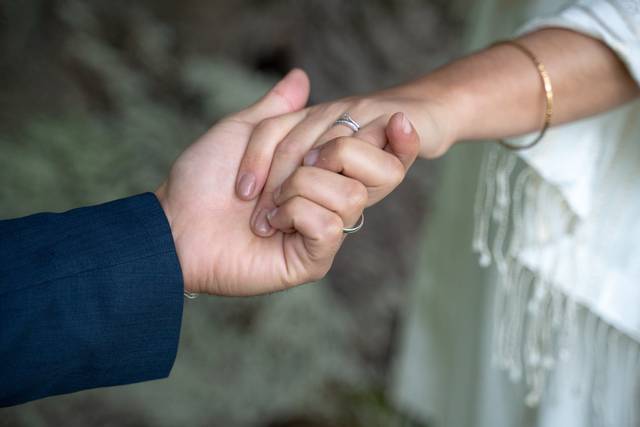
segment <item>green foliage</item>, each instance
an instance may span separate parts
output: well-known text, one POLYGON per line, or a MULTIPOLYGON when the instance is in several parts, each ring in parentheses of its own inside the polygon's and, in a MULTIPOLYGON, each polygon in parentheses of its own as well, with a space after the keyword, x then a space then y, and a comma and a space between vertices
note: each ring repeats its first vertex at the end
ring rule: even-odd
POLYGON ((161 70, 169 68, 170 45, 161 25, 146 17, 147 26, 136 27, 134 44, 137 48, 136 57, 146 65, 141 67, 130 60, 131 52, 114 46, 100 37, 98 18, 90 7, 79 2, 67 2, 58 12, 70 28, 62 48, 75 64, 91 76, 94 86, 87 88, 77 87, 89 105, 95 97, 104 98, 107 108, 99 109, 86 108, 82 104, 70 106, 67 110, 44 114, 40 113, 37 105, 22 118, 24 125, 0 135, 0 215, 4 217, 21 215, 40 210, 62 210, 80 205, 100 202, 144 191, 153 191, 161 182, 176 155, 221 116, 246 106, 265 92, 272 80, 261 75, 257 75, 227 61, 198 57, 189 57, 171 66, 170 73, 175 80, 166 85, 161 70), (185 99, 195 100, 190 110, 182 104, 185 99), (172 97, 170 92, 176 87, 179 95, 172 97))

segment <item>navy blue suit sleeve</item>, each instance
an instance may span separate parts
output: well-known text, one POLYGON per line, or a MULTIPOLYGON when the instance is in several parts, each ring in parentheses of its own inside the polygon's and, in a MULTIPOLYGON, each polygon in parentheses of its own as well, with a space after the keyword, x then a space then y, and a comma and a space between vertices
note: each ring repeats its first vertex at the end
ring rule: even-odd
POLYGON ((148 193, 100 205, 72 210, 61 214, 43 213, 22 218, 0 221, 0 408, 48 396, 97 387, 131 383, 167 377, 176 357, 182 315, 183 295, 182 275, 168 222, 155 195, 148 193))

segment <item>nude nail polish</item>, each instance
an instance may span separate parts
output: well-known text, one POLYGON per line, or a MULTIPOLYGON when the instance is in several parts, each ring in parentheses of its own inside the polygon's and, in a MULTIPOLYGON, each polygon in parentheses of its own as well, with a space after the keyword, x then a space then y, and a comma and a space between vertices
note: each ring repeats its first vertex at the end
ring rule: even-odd
POLYGON ((407 118, 406 115, 402 114, 402 129, 405 134, 410 134, 412 130, 412 128, 411 124, 407 118))
POLYGON ((268 212, 267 217, 267 218, 270 222, 276 214, 278 209, 279 208, 275 208, 268 212))
POLYGON ((255 224, 255 229, 258 234, 265 236, 269 235, 272 229, 271 225, 269 224, 267 216, 270 210, 267 209, 262 209, 256 217, 255 224))
POLYGON ((246 198, 250 198, 255 188, 256 184, 256 179, 254 173, 246 172, 248 173, 243 173, 238 182, 238 192, 241 197, 246 198))

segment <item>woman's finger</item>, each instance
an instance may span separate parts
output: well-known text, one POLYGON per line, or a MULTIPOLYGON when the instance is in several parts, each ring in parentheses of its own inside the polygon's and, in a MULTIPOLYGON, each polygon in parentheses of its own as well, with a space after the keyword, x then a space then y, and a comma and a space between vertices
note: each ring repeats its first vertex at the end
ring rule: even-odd
POLYGON ((314 114, 310 114, 292 130, 277 146, 266 183, 252 216, 251 225, 253 232, 260 236, 265 237, 272 235, 274 230, 270 227, 265 215, 276 206, 273 201, 273 193, 301 164, 304 156, 317 139, 332 124, 334 113, 324 111, 314 114))
POLYGON ((296 197, 303 197, 336 213, 340 216, 344 224, 351 226, 358 221, 363 210, 367 204, 368 194, 366 187, 360 181, 323 169, 303 166, 298 169, 288 178, 274 195, 274 202, 279 206, 296 197))
POLYGON ((367 142, 375 147, 382 148, 387 144, 387 140, 386 129, 388 120, 386 116, 380 116, 371 122, 363 126, 359 131, 355 133, 345 126, 337 126, 333 127, 319 138, 319 143, 314 144, 314 148, 305 156, 304 162, 308 164, 316 159, 319 152, 320 147, 330 141, 345 136, 352 136, 367 142))
POLYGON ((262 121, 254 128, 239 167, 236 183, 236 195, 243 200, 253 200, 261 191, 266 181, 276 148, 292 129, 306 117, 308 109, 296 112, 274 117, 262 121))
POLYGON ((356 137, 343 137, 331 141, 320 148, 316 156, 312 156, 311 151, 305 158, 305 165, 312 166, 343 175, 354 179, 362 183, 369 191, 368 205, 374 204, 385 196, 403 180, 406 172, 404 165, 396 156, 356 137))
POLYGON ((385 150, 396 155, 398 159, 402 162, 406 171, 413 164, 418 154, 420 147, 420 138, 415 128, 405 114, 401 113, 395 113, 390 119, 386 128, 386 132, 388 143, 385 150))
POLYGON ((389 119, 389 115, 384 115, 378 117, 374 120, 361 127, 361 128, 354 136, 378 148, 383 148, 387 143, 386 127, 389 119))
POLYGON ((269 213, 268 220, 273 228, 290 234, 284 236, 284 253, 287 266, 286 270, 288 275, 287 282, 293 284, 297 284, 321 279, 327 272, 344 238, 343 227, 343 222, 337 214, 303 197, 294 197, 269 213))

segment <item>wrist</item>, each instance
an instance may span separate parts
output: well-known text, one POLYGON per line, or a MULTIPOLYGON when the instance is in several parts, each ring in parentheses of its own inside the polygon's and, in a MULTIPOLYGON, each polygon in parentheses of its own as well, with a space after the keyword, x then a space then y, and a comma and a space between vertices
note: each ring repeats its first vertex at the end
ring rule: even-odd
POLYGON ((159 203, 163 210, 168 222, 171 229, 173 236, 173 216, 171 212, 167 198, 166 183, 163 183, 154 193, 159 203))
POLYGON ((182 271, 183 279, 183 284, 185 292, 197 292, 192 289, 191 282, 188 277, 187 270, 185 263, 185 256, 179 243, 179 234, 177 227, 174 213, 172 212, 165 181, 154 193, 160 205, 163 210, 171 231, 175 250, 182 271))
POLYGON ((433 73, 420 79, 397 88, 399 94, 410 99, 417 105, 415 114, 411 118, 421 138, 420 158, 436 158, 446 153, 450 147, 464 137, 465 131, 464 125, 468 122, 469 113, 468 107, 470 103, 467 94, 463 93, 458 87, 452 87, 439 79, 437 75, 433 73))

